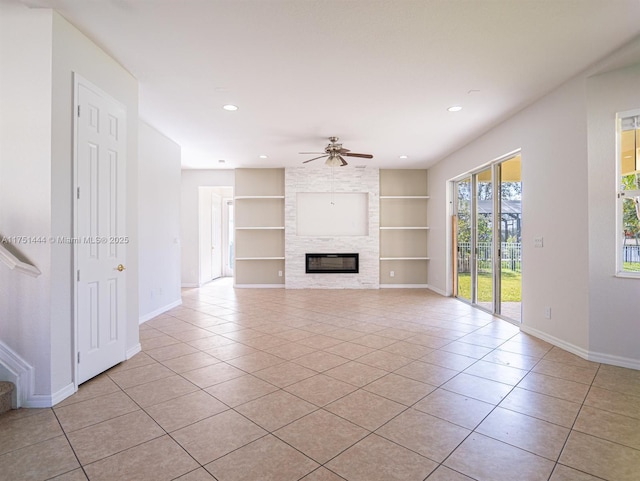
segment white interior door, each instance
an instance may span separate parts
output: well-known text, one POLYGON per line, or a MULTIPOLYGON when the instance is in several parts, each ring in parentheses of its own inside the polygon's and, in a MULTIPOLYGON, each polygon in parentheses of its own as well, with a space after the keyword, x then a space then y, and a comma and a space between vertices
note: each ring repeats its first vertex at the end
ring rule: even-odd
POLYGON ((212 215, 211 232, 211 266, 212 280, 222 276, 222 201, 220 196, 215 193, 211 193, 211 211, 212 215))
POLYGON ((93 377, 125 359, 126 297, 126 244, 125 219, 126 113, 123 106, 77 75, 75 79, 76 105, 75 211, 76 322, 77 369, 76 379, 79 384, 93 377))

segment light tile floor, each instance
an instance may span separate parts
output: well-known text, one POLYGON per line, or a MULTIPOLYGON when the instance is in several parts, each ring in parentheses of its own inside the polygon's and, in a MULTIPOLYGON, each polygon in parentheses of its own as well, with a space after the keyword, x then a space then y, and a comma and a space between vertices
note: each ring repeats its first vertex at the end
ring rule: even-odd
POLYGON ((228 282, 215 282, 205 287, 183 291, 183 305, 140 326, 143 352, 81 386, 78 392, 52 409, 17 410, 0 416, 0 480, 74 480, 293 481, 454 481, 475 480, 628 481, 640 479, 640 372, 586 361, 521 332, 514 326, 453 299, 443 298, 424 290, 317 290, 233 289, 228 282))

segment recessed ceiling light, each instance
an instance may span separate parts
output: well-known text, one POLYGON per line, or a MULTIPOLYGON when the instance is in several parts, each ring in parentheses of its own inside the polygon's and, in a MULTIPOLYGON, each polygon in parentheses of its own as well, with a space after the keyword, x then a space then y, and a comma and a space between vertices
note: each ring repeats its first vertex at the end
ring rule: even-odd
POLYGON ((262 159, 266 159, 269 157, 266 155, 259 155, 259 158, 262 159))
POLYGON ((220 163, 224 164, 226 161, 224 159, 220 159, 219 158, 218 163, 220 163))
POLYGON ((446 109, 450 112, 457 112, 462 110, 462 107, 460 106, 452 106, 446 109))
POLYGON ((400 155, 399 158, 402 159, 406 159, 409 157, 406 155, 400 155))
POLYGON ((228 104, 223 106, 223 109, 229 111, 234 111, 238 110, 238 107, 236 105, 228 104))

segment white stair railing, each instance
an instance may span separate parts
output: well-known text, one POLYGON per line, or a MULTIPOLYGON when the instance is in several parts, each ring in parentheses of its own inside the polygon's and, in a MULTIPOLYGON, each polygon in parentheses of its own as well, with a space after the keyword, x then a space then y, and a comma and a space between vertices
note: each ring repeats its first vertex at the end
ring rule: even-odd
POLYGON ((22 261, 11 252, 4 246, 0 242, 0 261, 10 268, 34 277, 40 276, 41 272, 38 268, 31 264, 27 262, 22 261))

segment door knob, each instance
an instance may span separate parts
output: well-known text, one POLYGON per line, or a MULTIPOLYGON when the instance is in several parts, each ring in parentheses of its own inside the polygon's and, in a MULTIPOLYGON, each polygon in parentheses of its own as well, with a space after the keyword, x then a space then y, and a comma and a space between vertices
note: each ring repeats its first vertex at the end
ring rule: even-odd
POLYGON ((119 264, 116 269, 120 272, 124 271, 126 269, 124 265, 123 264, 119 264))

